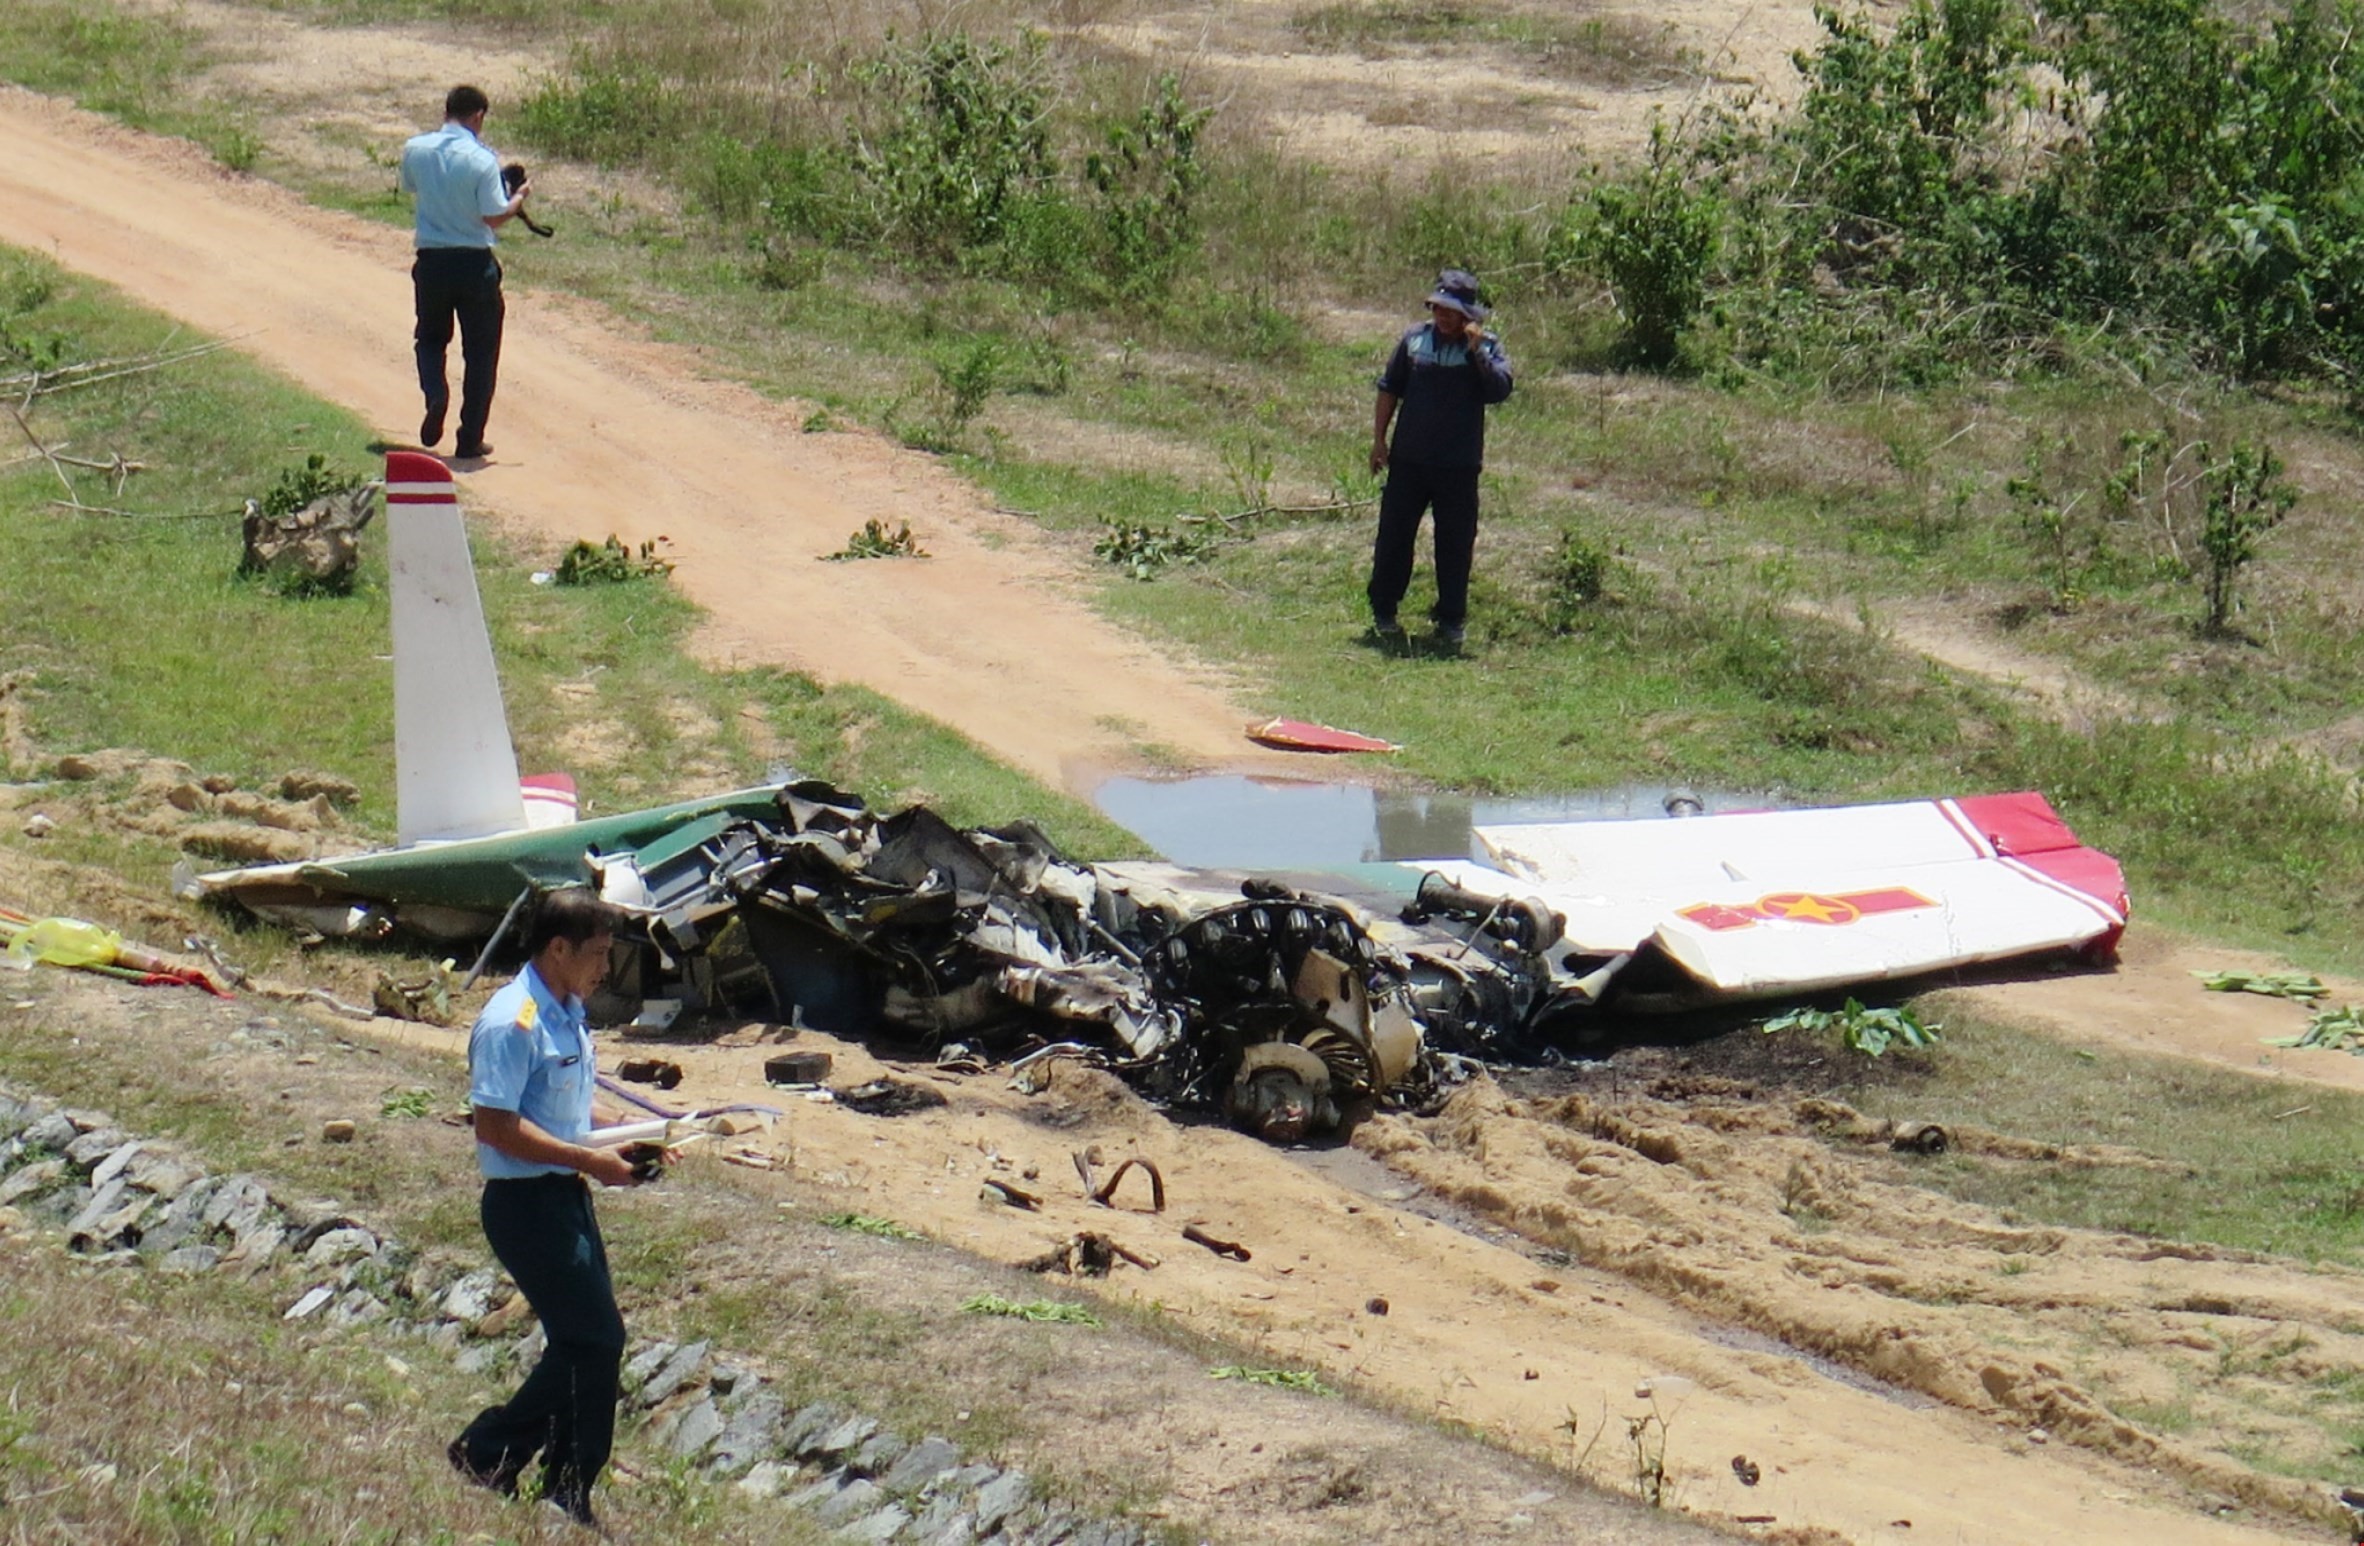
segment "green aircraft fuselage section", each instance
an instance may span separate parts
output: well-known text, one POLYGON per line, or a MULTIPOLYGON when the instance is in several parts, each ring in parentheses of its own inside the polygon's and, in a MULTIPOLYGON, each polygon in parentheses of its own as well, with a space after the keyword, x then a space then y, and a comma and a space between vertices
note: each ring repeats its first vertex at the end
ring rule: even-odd
POLYGON ((678 851, 671 841, 687 825, 705 826, 714 817, 713 832, 740 818, 777 815, 776 788, 766 786, 550 828, 446 843, 433 843, 305 865, 295 878, 335 897, 500 914, 527 884, 545 887, 594 881, 587 856, 637 853, 660 844, 678 851))

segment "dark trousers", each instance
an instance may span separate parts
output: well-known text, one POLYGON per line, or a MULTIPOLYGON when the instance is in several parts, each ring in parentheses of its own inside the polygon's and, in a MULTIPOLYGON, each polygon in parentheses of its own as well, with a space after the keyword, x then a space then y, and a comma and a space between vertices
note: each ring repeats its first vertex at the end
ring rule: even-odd
POLYGON ((491 249, 441 248, 418 250, 413 269, 417 373, 426 408, 431 415, 449 407, 446 359, 456 320, 461 342, 464 366, 457 446, 465 450, 482 444, 496 387, 505 313, 501 268, 491 249))
POLYGON ((1393 620, 1410 584, 1416 541, 1423 514, 1433 514, 1438 598, 1429 616, 1440 626, 1461 626, 1466 620, 1468 587, 1478 526, 1478 467, 1443 467, 1391 463, 1381 498, 1368 595, 1374 618, 1393 620))
POLYGON ((625 1334, 588 1188, 580 1177, 571 1174, 486 1182, 480 1212, 486 1238, 540 1320, 547 1344, 546 1352, 508 1403, 481 1412, 460 1436, 471 1468, 480 1475, 516 1476, 539 1450, 543 1459, 544 1495, 572 1510, 587 1510, 590 1491, 611 1455, 625 1334))

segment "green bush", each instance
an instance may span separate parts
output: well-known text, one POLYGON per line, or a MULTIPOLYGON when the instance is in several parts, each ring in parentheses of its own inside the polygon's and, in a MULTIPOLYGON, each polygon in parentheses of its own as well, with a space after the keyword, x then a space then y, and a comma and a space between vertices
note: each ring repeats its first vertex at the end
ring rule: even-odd
POLYGON ((539 82, 518 105, 514 122, 519 139, 557 154, 611 166, 629 164, 646 158, 657 146, 672 141, 683 128, 682 116, 665 82, 651 71, 631 65, 593 63, 579 56, 561 76, 539 82))
POLYGON ((1170 73, 1159 77, 1156 96, 1132 120, 1108 126, 1104 148, 1087 157, 1084 176, 1097 196, 1109 270, 1121 292, 1162 295, 1176 268, 1197 243, 1195 198, 1204 177, 1197 142, 1211 112, 1192 105, 1182 95, 1177 78, 1170 73))
POLYGON ((1050 94, 1041 35, 1027 31, 1007 45, 952 31, 907 44, 896 42, 853 70, 853 79, 887 101, 881 123, 855 132, 851 153, 867 199, 867 212, 877 238, 905 251, 944 262, 1000 243, 1014 209, 1051 189, 1057 170, 1050 129, 1050 94))
POLYGON ((1712 195, 1692 185, 1663 125, 1654 126, 1649 162, 1622 178, 1598 184, 1571 208, 1552 246, 1551 266, 1562 274, 1577 268, 1591 269, 1606 280, 1624 326, 1621 353, 1629 364, 1661 370, 1675 363, 1683 334, 1701 309, 1718 233, 1718 210, 1712 195))
MULTIPOLYGON (((1718 278, 1717 312, 1743 318, 1722 340, 1744 358, 1784 370, 1815 347, 1815 330, 1745 325, 1769 295, 1803 296, 1812 323, 1839 318, 1902 338, 1912 370, 1975 368, 1980 339, 2043 352, 2057 330, 2159 331, 2205 362, 2251 378, 2320 374, 2353 381, 2364 362, 2364 188, 2352 175, 2364 146, 2364 89, 2344 50, 2364 17, 2357 0, 2301 0, 2254 23, 2232 19, 2204 0, 2077 0, 2055 13, 2034 16, 2000 0, 1915 0, 1895 21, 1818 9, 1824 40, 1799 62, 1805 85, 1795 112, 1771 119, 1728 114, 1703 134, 1691 157, 1690 179, 1723 188, 1738 241, 1718 278)), ((1665 176, 1655 149, 1649 174, 1634 172, 1594 214, 1595 227, 1652 230, 1649 175, 1665 176)), ((1596 241, 1590 264, 1618 290, 1617 247, 1596 241)), ((1629 241, 1623 267, 1649 281, 1648 244, 1629 241)))

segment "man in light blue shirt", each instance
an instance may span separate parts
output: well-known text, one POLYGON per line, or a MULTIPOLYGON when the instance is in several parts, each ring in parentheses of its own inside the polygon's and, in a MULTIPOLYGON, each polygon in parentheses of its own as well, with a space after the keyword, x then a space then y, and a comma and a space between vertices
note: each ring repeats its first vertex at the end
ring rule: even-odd
POLYGON ((517 978, 494 995, 470 1032, 470 1094, 480 1170, 486 1178, 480 1216, 489 1244, 541 1322, 547 1342, 543 1357, 508 1403, 483 1410, 446 1449, 450 1464, 471 1481, 511 1495, 524 1468, 541 1453, 545 1496, 581 1524, 593 1524, 589 1495, 610 1455, 625 1334, 585 1176, 611 1186, 635 1185, 634 1167, 612 1149, 588 1148, 596 1067, 582 1000, 603 981, 620 912, 585 888, 573 887, 544 896, 526 936, 529 962, 517 978))
POLYGON ((483 438, 496 385, 505 309, 501 267, 493 253, 496 228, 520 214, 531 186, 526 180, 512 193, 504 190, 499 158, 479 138, 490 104, 481 89, 461 84, 447 95, 443 128, 408 140, 399 168, 399 189, 416 197, 416 257, 413 269, 417 374, 426 406, 419 437, 428 449, 441 442, 449 406, 446 359, 456 320, 464 361, 461 410, 454 458, 463 460, 487 457, 493 449, 483 438))

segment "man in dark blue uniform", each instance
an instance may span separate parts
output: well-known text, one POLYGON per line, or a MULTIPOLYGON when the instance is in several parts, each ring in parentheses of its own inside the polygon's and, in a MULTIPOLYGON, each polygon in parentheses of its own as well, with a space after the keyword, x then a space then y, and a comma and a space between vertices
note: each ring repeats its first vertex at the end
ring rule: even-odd
POLYGON ((1405 331, 1378 380, 1370 470, 1386 472, 1368 592, 1375 635, 1384 642, 1401 643, 1405 634, 1396 614, 1410 583, 1417 533, 1424 514, 1433 512, 1438 597, 1430 615, 1441 643, 1458 647, 1465 634, 1468 584, 1478 526, 1478 480, 1482 469, 1486 408, 1512 395, 1512 365, 1493 336, 1481 325, 1489 310, 1479 302, 1478 281, 1464 270, 1445 270, 1427 301, 1432 319, 1405 331))
POLYGON ((541 1360, 507 1404, 485 1409, 447 1449, 450 1463, 470 1480, 510 1495, 537 1451, 542 1457, 543 1496, 580 1524, 593 1525, 590 1491, 610 1458, 625 1337, 586 1177, 617 1187, 635 1184, 635 1169, 613 1149, 588 1149, 596 1069, 582 1000, 603 981, 620 912, 583 887, 554 891, 542 900, 527 934, 528 965, 491 998, 470 1036, 471 1100, 480 1169, 486 1178, 480 1216, 489 1244, 541 1321, 547 1345, 541 1360))

